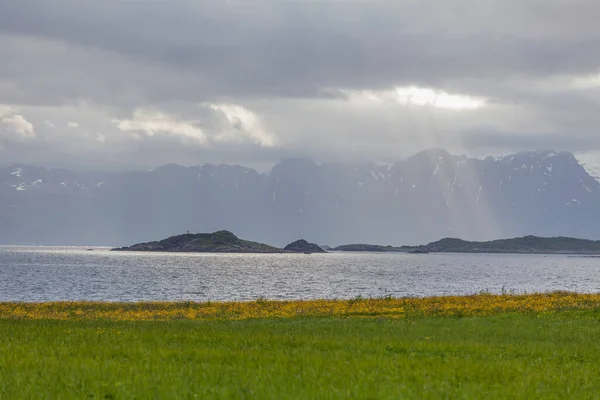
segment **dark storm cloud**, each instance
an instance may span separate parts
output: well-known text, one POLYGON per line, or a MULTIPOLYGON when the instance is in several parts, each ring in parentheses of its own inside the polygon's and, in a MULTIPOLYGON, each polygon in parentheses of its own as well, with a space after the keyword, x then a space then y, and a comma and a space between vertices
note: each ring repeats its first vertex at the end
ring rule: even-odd
POLYGON ((487 148, 518 149, 546 147, 579 150, 600 149, 595 127, 599 125, 600 80, 584 82, 600 71, 600 31, 597 27, 600 2, 581 0, 398 0, 203 0, 110 0, 94 2, 69 0, 4 0, 0 8, 0 106, 12 108, 0 130, 3 160, 37 160, 41 163, 101 164, 150 166, 164 162, 270 162, 290 154, 314 156, 323 159, 350 157, 358 159, 399 158, 426 147, 443 147, 474 152, 487 148), (486 107, 467 111, 454 111, 400 104, 393 99, 395 86, 431 87, 437 91, 484 98, 486 107), (15 143, 15 126, 33 126, 36 136, 15 143), (274 138, 272 149, 257 143, 257 136, 274 138), (189 143, 189 132, 209 138, 203 143, 189 143), (370 92, 369 102, 354 94, 362 90, 370 92))
MULTIPOLYGON (((94 48, 117 53, 138 63, 149 63, 159 68, 173 69, 184 76, 195 96, 278 95, 312 96, 322 87, 379 88, 406 84, 445 86, 461 79, 503 79, 521 77, 537 78, 558 73, 586 73, 595 71, 600 63, 600 32, 590 29, 590 14, 600 15, 600 5, 593 2, 544 2, 544 8, 539 1, 483 1, 478 5, 465 1, 452 2, 324 1, 120 1, 86 2, 66 0, 46 1, 21 0, 8 2, 0 14, 0 29, 8 35, 16 34, 63 41, 88 49, 94 48)), ((159 84, 146 88, 152 98, 175 99, 189 98, 190 93, 173 81, 178 90, 167 90, 159 84)), ((134 76, 134 71, 123 71, 134 76)))

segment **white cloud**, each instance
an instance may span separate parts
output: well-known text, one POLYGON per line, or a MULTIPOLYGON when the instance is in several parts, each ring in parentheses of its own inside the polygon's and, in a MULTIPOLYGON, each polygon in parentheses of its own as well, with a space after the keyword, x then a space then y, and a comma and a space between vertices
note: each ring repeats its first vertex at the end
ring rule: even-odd
POLYGON ((46 127, 51 128, 55 128, 56 126, 52 121, 46 120, 45 119, 44 123, 46 127))
POLYGON ((263 147, 274 147, 277 143, 277 138, 268 131, 261 118, 253 112, 239 105, 233 104, 222 103, 220 104, 208 104, 210 108, 224 116, 229 125, 225 130, 216 134, 214 138, 217 141, 225 141, 238 140, 247 138, 263 147))
POLYGON ((165 135, 183 138, 193 139, 202 144, 240 142, 250 142, 266 148, 275 146, 278 142, 276 137, 266 127, 260 116, 244 107, 236 104, 222 103, 201 103, 199 108, 193 109, 184 107, 179 109, 180 115, 171 114, 165 111, 153 108, 139 108, 134 111, 131 118, 115 121, 118 129, 123 132, 132 132, 134 138, 139 139, 143 138, 143 134, 147 136, 165 135))
POLYGON ((13 107, 6 105, 4 105, 0 104, 0 117, 2 117, 16 113, 16 111, 13 107))
POLYGON ((176 116, 165 113, 154 109, 144 108, 139 108, 134 111, 131 119, 127 119, 116 121, 118 129, 124 132, 143 133, 150 136, 161 134, 192 139, 203 144, 208 140, 202 129, 197 126, 194 121, 189 121, 180 119, 176 116))
POLYGON ((580 76, 573 79, 572 84, 574 88, 578 89, 582 89, 599 88, 600 86, 600 73, 596 74, 588 75, 584 76, 580 76))
POLYGON ((1 123, 6 126, 13 131, 18 134, 23 138, 31 138, 35 137, 35 130, 33 124, 25 119, 22 114, 13 114, 12 116, 4 117, 0 120, 1 123))
POLYGON ((444 91, 434 89, 415 86, 408 86, 406 87, 398 87, 388 90, 359 90, 337 89, 328 89, 325 92, 331 95, 340 96, 350 102, 375 105, 387 103, 397 103, 403 105, 412 105, 445 109, 452 110, 473 110, 481 108, 487 104, 485 98, 456 94, 451 94, 444 91))
POLYGON ((80 126, 81 125, 77 122, 68 122, 67 125, 69 128, 79 128, 80 126))
POLYGON ((462 95, 452 94, 428 88, 421 88, 413 85, 409 87, 396 87, 397 101, 402 104, 412 104, 422 106, 429 106, 437 108, 443 108, 453 110, 472 110, 480 108, 486 104, 485 99, 462 95))

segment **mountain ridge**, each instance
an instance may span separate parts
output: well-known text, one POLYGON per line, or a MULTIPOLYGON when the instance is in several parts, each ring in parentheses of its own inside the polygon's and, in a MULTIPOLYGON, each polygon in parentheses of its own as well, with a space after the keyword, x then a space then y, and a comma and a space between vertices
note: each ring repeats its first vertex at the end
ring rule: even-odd
POLYGON ((302 236, 313 243, 427 243, 438 237, 457 236, 470 240, 533 235, 600 238, 600 228, 594 221, 600 220, 600 183, 588 174, 571 152, 535 151, 481 159, 453 155, 444 150, 434 149, 392 163, 316 163, 309 159, 289 159, 276 164, 268 174, 244 166, 207 164, 189 167, 170 164, 147 171, 113 172, 77 172, 20 165, 0 168, 0 244, 48 244, 117 245, 189 230, 210 232, 225 229, 265 242, 282 246, 302 236))

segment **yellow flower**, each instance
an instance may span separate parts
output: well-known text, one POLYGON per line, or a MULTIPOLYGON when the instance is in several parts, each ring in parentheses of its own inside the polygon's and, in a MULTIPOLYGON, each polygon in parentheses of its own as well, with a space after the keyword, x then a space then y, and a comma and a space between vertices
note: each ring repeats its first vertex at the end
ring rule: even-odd
POLYGON ((469 296, 454 296, 419 298, 399 298, 336 300, 280 301, 228 302, 207 302, 203 303, 185 302, 102 303, 94 302, 8 303, 0 303, 0 319, 40 319, 85 320, 103 319, 116 320, 167 320, 176 319, 205 320, 224 319, 233 320, 259 318, 322 317, 404 318, 434 316, 483 316, 510 312, 543 314, 571 310, 587 310, 600 309, 600 294, 553 293, 522 295, 501 295, 481 294, 469 296))

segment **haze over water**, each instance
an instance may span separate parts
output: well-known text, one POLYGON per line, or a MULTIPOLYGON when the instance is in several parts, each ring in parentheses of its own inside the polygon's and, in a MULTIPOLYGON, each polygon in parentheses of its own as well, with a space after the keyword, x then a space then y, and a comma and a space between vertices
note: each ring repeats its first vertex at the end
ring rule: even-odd
POLYGON ((364 253, 297 254, 213 254, 115 253, 107 249, 59 248, 19 247, 0 246, 0 301, 46 301, 69 300, 114 301, 184 300, 197 301, 251 300, 261 297, 272 299, 300 299, 331 298, 346 299, 355 297, 461 295, 487 291, 498 293, 503 291, 526 292, 539 292, 559 290, 582 292, 600 292, 600 259, 551 255, 427 254, 428 255, 364 253))

